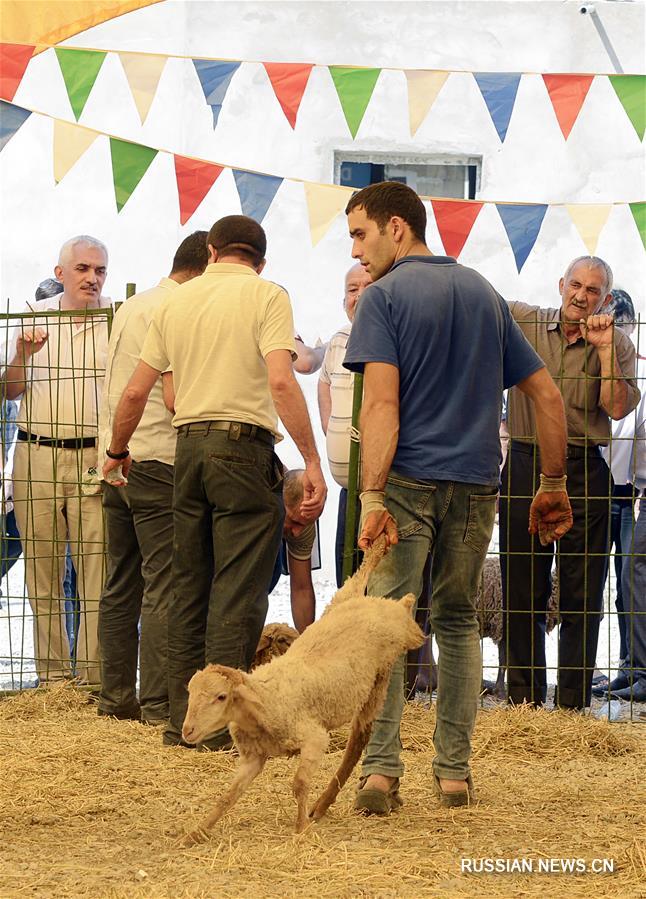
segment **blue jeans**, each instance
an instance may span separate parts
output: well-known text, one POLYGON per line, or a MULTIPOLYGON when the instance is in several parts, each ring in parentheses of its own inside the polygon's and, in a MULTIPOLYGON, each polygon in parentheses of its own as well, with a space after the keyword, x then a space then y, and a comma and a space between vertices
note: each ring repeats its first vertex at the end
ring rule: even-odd
POLYGON ((646 500, 642 499, 639 513, 632 538, 628 544, 631 554, 629 558, 624 558, 622 569, 622 588, 628 652, 627 661, 622 670, 631 683, 646 679, 646 500))
POLYGON ((622 567, 631 546, 634 522, 633 508, 634 504, 634 497, 626 492, 621 495, 616 495, 619 488, 615 486, 611 503, 611 549, 613 543, 615 548, 614 562, 616 581, 616 597, 615 602, 617 611, 620 640, 619 658, 623 660, 628 654, 628 643, 627 638, 628 622, 623 600, 622 577, 622 567))
MULTIPOLYGON (((418 482, 391 471, 386 488, 386 505, 398 523, 399 543, 392 548, 370 579, 368 586, 370 595, 399 598, 410 591, 420 598, 424 566, 430 552, 433 556, 432 569, 433 597, 430 618, 439 649, 437 719, 434 740, 436 755, 433 765, 436 776, 447 779, 466 779, 469 774, 470 741, 476 715, 481 682, 481 653, 475 600, 482 568, 493 530, 497 488, 449 481, 418 482)), ((394 666, 384 707, 374 726, 362 767, 363 773, 400 777, 403 773, 399 727, 404 704, 404 681, 405 659, 403 654, 394 666)))

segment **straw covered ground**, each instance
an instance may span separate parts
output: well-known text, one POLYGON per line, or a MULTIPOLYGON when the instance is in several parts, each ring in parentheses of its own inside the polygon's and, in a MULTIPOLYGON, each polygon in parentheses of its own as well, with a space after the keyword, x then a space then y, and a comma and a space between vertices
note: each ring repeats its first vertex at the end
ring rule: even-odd
MULTIPOLYGON (((480 802, 472 808, 448 811, 438 807, 429 780, 434 712, 416 704, 407 708, 403 730, 407 774, 402 791, 406 806, 388 819, 360 818, 351 811, 353 788, 349 783, 325 819, 298 837, 292 833, 295 808, 289 787, 295 761, 273 760, 227 817, 215 827, 210 843, 189 850, 174 848, 178 836, 198 822, 230 779, 236 755, 162 748, 159 732, 135 723, 98 718, 83 694, 68 686, 50 690, 34 690, 0 701, 1 772, 0 777, 0 898, 28 897, 137 897, 192 899, 203 897, 380 897, 532 897, 646 897, 646 851, 644 843, 646 740, 642 725, 615 724, 558 712, 501 709, 479 713, 474 742, 473 770, 480 802), (491 859, 510 866, 515 860, 564 859, 612 859, 615 873, 462 873, 461 860, 491 859)), ((339 762, 344 735, 337 734, 317 785, 321 787, 339 762)))

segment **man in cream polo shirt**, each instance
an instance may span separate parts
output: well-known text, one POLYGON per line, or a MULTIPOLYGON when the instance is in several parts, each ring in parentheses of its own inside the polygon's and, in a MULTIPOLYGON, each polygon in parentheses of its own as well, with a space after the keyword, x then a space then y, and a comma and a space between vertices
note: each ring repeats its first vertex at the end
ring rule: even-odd
MULTIPOLYGON (((171 565, 173 546, 173 468, 177 436, 172 424, 172 414, 165 406, 161 376, 152 387, 143 416, 130 444, 132 462, 126 487, 116 487, 104 481, 103 503, 105 514, 107 554, 106 581, 99 608, 99 640, 101 656, 101 689, 97 714, 159 723, 168 718, 167 651, 167 608, 172 589, 171 565), (137 659, 140 663, 139 702, 136 695, 137 659)), ((111 436, 113 418, 120 398, 136 367, 154 313, 177 286, 202 274, 208 262, 207 231, 198 231, 183 240, 175 255, 170 275, 153 288, 131 298, 118 309, 111 332, 100 422, 100 457, 103 461, 111 436)), ((172 376, 169 372, 163 376, 167 383, 172 376)))
MULTIPOLYGON (((172 369, 175 393, 173 424, 178 431, 175 465, 174 512, 173 594, 168 611, 168 651, 170 724, 163 738, 167 745, 179 745, 188 699, 186 686, 194 672, 208 662, 246 669, 251 664, 267 613, 267 590, 280 543, 283 524, 282 467, 272 448, 279 437, 278 414, 305 459, 303 513, 315 520, 324 506, 326 488, 304 398, 293 374, 293 323, 289 298, 283 289, 259 277, 265 264, 266 238, 262 227, 252 219, 240 215, 224 217, 212 226, 208 239, 210 265, 202 276, 178 287, 155 313, 138 365, 122 397, 115 416, 104 476, 109 477, 121 462, 126 477, 130 463, 127 444, 138 423, 151 389, 163 371, 172 369)), ((229 744, 226 730, 207 742, 209 749, 229 744)))
POLYGON ((109 300, 100 296, 107 273, 108 253, 103 243, 85 234, 68 240, 61 249, 55 275, 64 285, 63 293, 28 305, 20 325, 2 356, 6 367, 2 378, 6 399, 21 398, 13 470, 15 514, 23 545, 27 588, 34 619, 34 651, 39 681, 44 683, 69 677, 74 673, 65 623, 63 581, 68 540, 76 572, 80 606, 80 621, 74 649, 76 675, 83 683, 99 683, 97 620, 104 565, 101 487, 97 473, 97 418, 108 345, 107 316, 85 314, 109 306, 109 300), (56 317, 41 314, 59 311, 81 314, 56 317))

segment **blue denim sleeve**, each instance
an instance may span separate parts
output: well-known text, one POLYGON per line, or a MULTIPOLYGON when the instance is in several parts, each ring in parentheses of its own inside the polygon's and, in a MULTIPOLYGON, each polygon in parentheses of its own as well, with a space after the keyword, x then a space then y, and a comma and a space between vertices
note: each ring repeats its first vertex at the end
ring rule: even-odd
POLYGON ((348 343, 343 364, 350 371, 363 372, 365 363, 370 362, 383 362, 399 367, 398 337, 393 317, 393 311, 389 296, 377 285, 371 285, 365 291, 360 300, 348 343))

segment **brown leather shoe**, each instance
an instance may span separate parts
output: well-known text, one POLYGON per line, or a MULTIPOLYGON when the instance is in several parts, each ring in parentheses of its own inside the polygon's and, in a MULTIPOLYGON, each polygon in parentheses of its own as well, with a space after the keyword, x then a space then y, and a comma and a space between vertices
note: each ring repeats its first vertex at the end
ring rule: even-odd
POLYGON ((463 790, 452 792, 445 792, 441 787, 440 780, 434 773, 434 783, 435 793, 442 807, 450 808, 473 805, 477 802, 472 778, 470 774, 465 782, 466 788, 463 790))
POLYGON ((403 801, 399 795, 399 779, 396 779, 386 792, 374 789, 366 789, 365 786, 368 776, 364 776, 359 779, 357 792, 353 808, 364 815, 373 815, 386 816, 403 805, 403 801))

